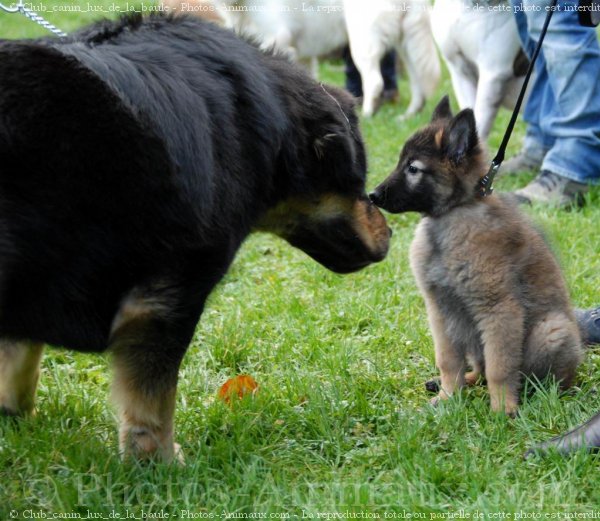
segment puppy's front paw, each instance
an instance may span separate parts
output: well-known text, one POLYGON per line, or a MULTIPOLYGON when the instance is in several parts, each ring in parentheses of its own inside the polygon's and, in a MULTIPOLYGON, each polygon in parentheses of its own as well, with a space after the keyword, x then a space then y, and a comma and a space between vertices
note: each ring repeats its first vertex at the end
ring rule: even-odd
POLYGON ((173 444, 173 448, 174 456, 172 462, 182 466, 186 466, 185 459, 185 458, 182 450, 180 444, 176 443, 173 444))
POLYGON ((441 399, 440 399, 439 395, 431 399, 430 400, 429 402, 431 406, 436 407, 440 404, 441 399))
POLYGON ((516 418, 518 411, 518 403, 512 400, 503 402, 492 400, 491 407, 494 412, 503 412, 511 418, 516 418))
POLYGON ((439 405, 442 401, 448 400, 451 396, 444 391, 440 390, 439 394, 435 397, 430 400, 430 404, 435 407, 439 405))

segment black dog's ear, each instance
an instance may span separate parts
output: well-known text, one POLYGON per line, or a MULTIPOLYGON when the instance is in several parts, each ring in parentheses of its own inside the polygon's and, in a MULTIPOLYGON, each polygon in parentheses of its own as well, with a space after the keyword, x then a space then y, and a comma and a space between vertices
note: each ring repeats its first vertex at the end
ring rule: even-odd
POLYGON ((432 116, 431 121, 432 123, 440 119, 451 119, 453 115, 451 110, 449 96, 445 95, 440 101, 434 110, 432 116))
POLYGON ((333 142, 340 137, 336 132, 332 132, 326 134, 323 136, 314 140, 313 144, 316 156, 320 161, 324 158, 328 145, 333 142))
POLYGON ((444 133, 444 137, 446 142, 446 153, 448 158, 456 165, 460 162, 478 145, 478 138, 475 119, 472 109, 464 109, 451 121, 447 129, 444 133))

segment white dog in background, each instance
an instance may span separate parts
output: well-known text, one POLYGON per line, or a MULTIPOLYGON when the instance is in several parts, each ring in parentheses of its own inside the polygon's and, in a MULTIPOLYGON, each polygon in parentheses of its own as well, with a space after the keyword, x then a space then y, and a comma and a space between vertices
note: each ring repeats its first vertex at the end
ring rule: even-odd
POLYGON ((381 59, 390 48, 396 48, 407 72, 411 90, 411 100, 404 116, 410 116, 421 110, 425 102, 434 92, 440 78, 440 65, 431 30, 428 0, 372 0, 361 2, 354 0, 240 0, 220 2, 228 8, 222 12, 228 24, 237 31, 257 36, 267 46, 273 46, 288 52, 297 59, 309 60, 327 54, 348 44, 354 61, 361 75, 363 87, 363 114, 368 117, 374 115, 383 87, 380 66, 381 59))
POLYGON ((498 2, 481 2, 479 9, 473 7, 475 3, 468 0, 435 0, 431 18, 434 37, 448 66, 455 94, 461 109, 466 108, 473 108, 480 136, 485 139, 489 134, 498 110, 501 105, 513 110, 524 78, 528 62, 522 50, 513 13, 508 3, 498 2))

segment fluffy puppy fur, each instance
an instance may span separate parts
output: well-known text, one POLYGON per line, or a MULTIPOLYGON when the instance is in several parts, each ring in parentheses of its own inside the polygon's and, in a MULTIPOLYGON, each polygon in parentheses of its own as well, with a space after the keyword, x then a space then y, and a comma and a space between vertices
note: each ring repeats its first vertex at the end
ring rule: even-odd
POLYGON ((540 233, 508 198, 494 195, 482 198, 476 194, 477 182, 487 170, 485 155, 479 144, 473 112, 467 108, 453 118, 447 96, 436 108, 430 125, 415 134, 406 142, 395 170, 371 195, 375 203, 390 212, 418 211, 422 214, 410 251, 411 268, 425 300, 435 347, 436 363, 441 373, 441 389, 435 401, 448 398, 466 383, 474 383, 481 375, 485 375, 493 410, 514 414, 518 408, 519 391, 523 375, 543 378, 551 373, 565 387, 571 384, 583 355, 578 327, 573 314, 563 276, 555 259, 540 233))

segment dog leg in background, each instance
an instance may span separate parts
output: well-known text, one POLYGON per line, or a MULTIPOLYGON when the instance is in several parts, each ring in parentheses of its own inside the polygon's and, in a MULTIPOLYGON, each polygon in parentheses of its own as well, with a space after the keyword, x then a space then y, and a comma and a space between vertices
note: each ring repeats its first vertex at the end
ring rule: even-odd
POLYGON ((35 395, 40 373, 39 368, 43 352, 43 345, 38 343, 19 342, 0 340, 0 413, 11 415, 30 414, 34 412, 35 395))
POLYGON ((350 47, 353 60, 361 76, 363 91, 363 101, 362 112, 365 117, 372 117, 378 109, 380 97, 383 91, 384 82, 381 74, 380 63, 385 53, 385 48, 378 42, 374 42, 367 48, 362 48, 357 46, 353 46, 351 40, 350 47))
POLYGON ((165 462, 176 460, 184 462, 179 447, 174 442, 174 432, 173 419, 179 366, 193 334, 200 313, 191 313, 168 296, 154 295, 150 292, 134 290, 124 301, 114 323, 109 347, 113 357, 114 376, 112 396, 117 407, 120 420, 119 442, 121 452, 125 458, 145 459, 157 456, 165 462))
POLYGON ((411 96, 409 104, 405 112, 400 117, 401 120, 407 119, 420 111, 424 106, 426 99, 420 79, 416 64, 415 64, 411 58, 411 51, 409 46, 403 44, 397 48, 400 57, 406 68, 407 73, 410 86, 411 96))
POLYGON ((304 67, 313 79, 318 80, 319 76, 319 62, 318 58, 313 56, 314 57, 302 58, 298 60, 300 64, 304 67))
POLYGON ((402 28, 399 45, 397 45, 397 50, 406 68, 411 91, 411 100, 405 112, 400 118, 404 119, 414 115, 422 109, 427 99, 434 94, 441 76, 441 69, 436 47, 431 30, 429 15, 426 9, 422 5, 412 12, 408 12, 402 21, 402 28))
POLYGON ((496 71, 492 72, 480 69, 479 78, 477 88, 477 94, 474 109, 475 117, 479 136, 483 139, 487 138, 495 120, 498 110, 502 103, 509 84, 511 79, 509 75, 505 75, 496 71))
POLYGON ((477 86, 476 82, 471 76, 464 73, 462 69, 461 59, 453 60, 455 59, 448 58, 446 62, 450 75, 455 96, 461 110, 465 108, 473 108, 475 104, 477 92, 477 86))
POLYGON ((319 74, 319 62, 318 58, 313 56, 310 60, 310 73, 312 78, 316 80, 318 80, 319 74))
POLYGON ((460 108, 473 108, 477 125, 478 133, 481 139, 486 139, 492 127, 499 108, 503 102, 512 79, 509 74, 505 75, 502 71, 495 71, 480 70, 479 73, 469 70, 470 65, 459 55, 450 54, 445 58, 449 70, 454 92, 460 108))

